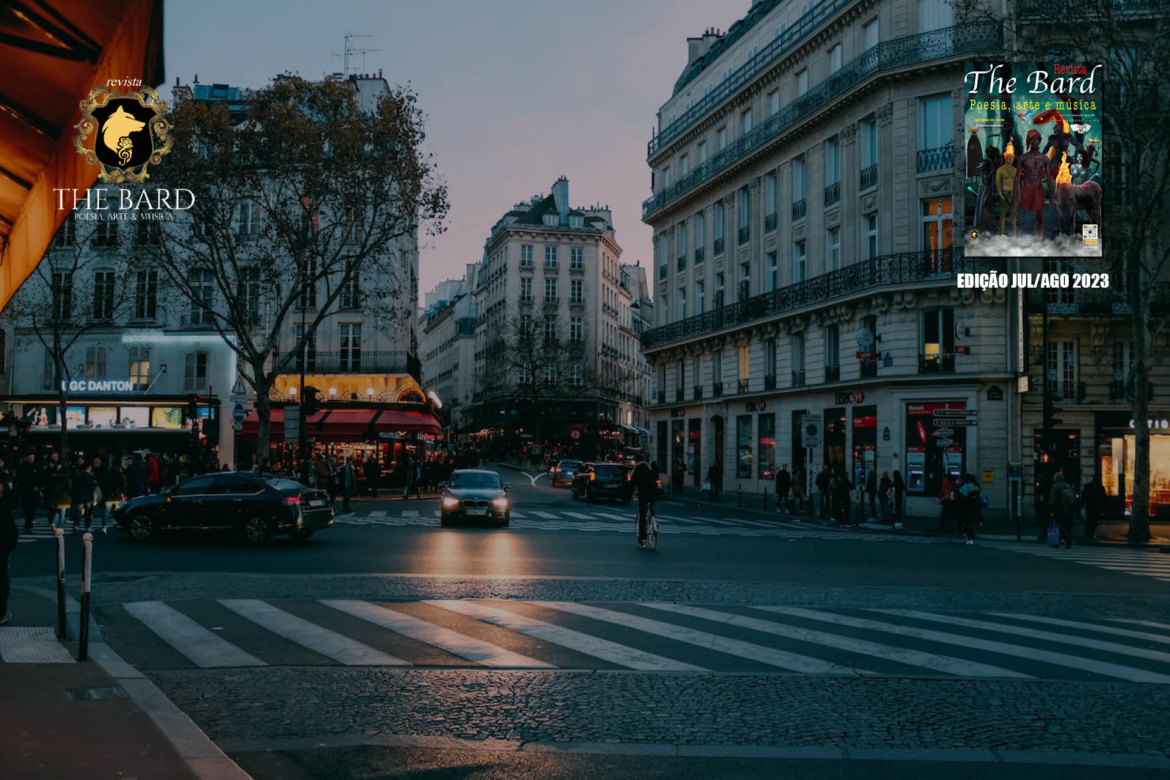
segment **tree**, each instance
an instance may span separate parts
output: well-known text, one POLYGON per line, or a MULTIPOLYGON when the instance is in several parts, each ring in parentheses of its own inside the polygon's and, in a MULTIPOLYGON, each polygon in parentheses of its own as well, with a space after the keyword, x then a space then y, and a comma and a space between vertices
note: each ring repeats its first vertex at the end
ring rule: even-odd
POLYGON ((1134 483, 1129 538, 1140 543, 1150 539, 1148 507, 1150 493, 1149 426, 1150 346, 1170 315, 1164 280, 1170 258, 1170 240, 1165 229, 1167 199, 1170 194, 1170 135, 1164 131, 1164 107, 1170 103, 1170 90, 1159 70, 1170 58, 1170 0, 1024 0, 1014 6, 1011 17, 982 0, 956 0, 956 11, 972 21, 993 20, 1004 28, 1004 40, 1013 42, 1006 59, 1106 64, 1103 103, 1104 128, 1094 130, 1101 133, 1104 176, 1104 230, 1101 236, 1107 250, 1115 299, 1129 307, 1133 346, 1133 370, 1127 379, 1134 423, 1134 483))
POLYGON ((180 102, 172 114, 174 148, 152 178, 152 184, 189 189, 195 198, 187 219, 166 223, 153 256, 188 309, 188 324, 214 329, 239 357, 242 378, 254 393, 259 421, 258 452, 267 452, 270 427, 270 395, 278 375, 289 372, 303 344, 342 298, 346 306, 380 313, 373 325, 402 331, 415 313, 417 235, 420 228, 437 235, 448 208, 446 189, 437 177, 432 158, 424 152, 424 121, 414 93, 406 88, 389 88, 370 111, 362 109, 352 83, 330 79, 318 84, 285 75, 267 87, 247 94, 242 118, 223 105, 209 105, 191 100, 180 102), (280 354, 280 338, 294 316, 305 324, 296 349, 280 354))
POLYGON ((36 338, 19 340, 21 350, 40 344, 45 354, 45 376, 51 376, 52 388, 57 395, 61 458, 63 462, 70 456, 67 413, 71 381, 106 379, 107 348, 100 344, 87 345, 83 353, 76 349, 85 336, 120 322, 128 315, 134 301, 134 285, 124 278, 129 267, 109 252, 130 239, 127 235, 132 224, 115 220, 110 213, 79 209, 69 216, 58 231, 47 254, 13 297, 4 314, 13 324, 18 335, 29 334, 36 338), (81 213, 93 219, 78 219, 81 213))

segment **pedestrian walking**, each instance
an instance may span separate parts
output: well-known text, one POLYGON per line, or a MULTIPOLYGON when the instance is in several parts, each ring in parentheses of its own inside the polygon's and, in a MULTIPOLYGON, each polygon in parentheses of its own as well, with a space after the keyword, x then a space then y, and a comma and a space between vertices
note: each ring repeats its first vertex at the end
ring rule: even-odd
POLYGON ((34 528, 37 503, 38 498, 43 488, 40 471, 35 464, 35 455, 29 451, 22 459, 15 472, 15 489, 18 496, 23 516, 25 533, 31 533, 34 528))
POLYGON ((980 490, 973 476, 964 472, 961 476, 962 484, 958 489, 957 510, 966 540, 965 544, 969 546, 974 544, 974 527, 979 523, 983 498, 980 490))
POLYGON ((157 454, 150 452, 145 459, 146 463, 146 489, 149 494, 156 494, 159 492, 160 482, 160 466, 157 454))
POLYGON ((685 464, 681 456, 675 458, 672 474, 672 492, 677 493, 682 493, 685 471, 685 464))
POLYGON ((709 468, 705 479, 710 486, 710 496, 712 501, 717 501, 722 485, 722 474, 723 470, 720 462, 717 458, 709 468))
POLYGON ((54 526, 64 530, 67 515, 72 505, 72 477, 66 465, 58 460, 55 471, 50 477, 46 491, 47 499, 50 509, 50 523, 54 526))
POLYGON ((882 476, 877 488, 880 505, 882 521, 892 521, 891 510, 891 496, 893 485, 889 477, 888 472, 883 471, 882 476))
POLYGON ((805 511, 805 470, 801 467, 797 466, 792 473, 792 506, 797 513, 801 513, 805 511))
POLYGON ((145 494, 147 488, 148 470, 141 453, 135 452, 130 463, 126 468, 125 472, 127 487, 126 491, 129 498, 136 498, 145 494))
POLYGON ((775 482, 777 505, 777 512, 786 512, 790 510, 789 501, 789 495, 792 485, 792 476, 788 470, 787 464, 783 464, 776 475, 775 482))
POLYGON ((107 524, 112 518, 112 512, 118 505, 126 500, 127 488, 127 479, 123 469, 121 456, 116 456, 110 468, 105 470, 98 482, 102 497, 102 520, 101 529, 103 534, 108 533, 107 524))
POLYGON ((97 485, 92 472, 92 464, 83 461, 80 468, 73 474, 72 483, 72 526, 75 533, 79 532, 79 524, 83 519, 86 532, 90 529, 97 485))
POLYGON ((347 457, 340 473, 341 488, 343 496, 343 511, 347 512, 350 511, 350 502, 352 495, 356 492, 357 484, 357 474, 351 459, 347 457))
POLYGON ((829 519, 831 506, 830 497, 830 492, 832 477, 828 464, 824 464, 820 472, 815 479, 815 485, 819 504, 818 509, 818 513, 822 519, 829 519))
POLYGON ((1106 506, 1107 496, 1103 487, 1101 476, 1098 472, 1082 489, 1082 504, 1085 521, 1084 536, 1088 540, 1094 538, 1097 524, 1106 506))
POLYGON ((940 516, 940 532, 953 532, 956 524, 955 510, 959 487, 952 475, 945 474, 940 491, 939 500, 941 509, 940 516))
POLYGON ((10 581, 10 563, 11 555, 18 543, 19 531, 10 507, 3 493, 4 488, 0 487, 0 513, 0 625, 8 623, 12 617, 9 607, 10 581))
POLYGON ((842 526, 850 526, 851 495, 854 485, 847 475, 843 468, 839 467, 835 476, 830 479, 829 486, 832 514, 833 518, 842 526))
POLYGON ((373 498, 377 498, 381 472, 377 454, 373 454, 367 460, 365 466, 365 472, 367 487, 373 498))
POLYGON ((1080 510, 1080 502, 1073 487, 1066 483, 1064 472, 1058 472, 1053 479, 1053 484, 1049 494, 1049 500, 1048 505, 1058 527, 1060 542, 1071 549, 1072 543, 1072 533, 1075 520, 1080 510))
POLYGON ((899 469, 893 472, 893 499, 894 521, 902 520, 902 508, 906 485, 899 469))
POLYGON ((43 465, 40 472, 40 478, 39 483, 46 507, 51 518, 55 508, 52 504, 48 488, 51 480, 61 462, 59 453, 55 451, 50 453, 48 460, 43 465))
POLYGON ((868 497, 870 516, 873 519, 877 520, 877 509, 878 483, 876 473, 876 469, 870 468, 867 473, 865 485, 865 492, 868 497))

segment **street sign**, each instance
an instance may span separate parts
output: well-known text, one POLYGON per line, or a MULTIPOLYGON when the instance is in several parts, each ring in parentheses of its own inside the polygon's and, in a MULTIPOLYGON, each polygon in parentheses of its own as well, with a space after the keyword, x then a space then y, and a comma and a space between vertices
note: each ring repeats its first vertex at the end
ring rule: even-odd
POLYGON ((234 422, 232 428, 233 426, 233 431, 237 432, 241 432, 243 428, 242 422, 234 422))
POLYGON ((649 434, 640 434, 639 441, 641 445, 645 445, 649 444, 649 434))
POLYGON ((933 410, 932 415, 935 418, 950 418, 977 417, 977 409, 937 409, 933 410))
POLYGON ((802 417, 802 446, 808 448, 821 447, 821 432, 823 424, 823 415, 819 414, 805 413, 802 417))
POLYGON ((236 403, 233 409, 233 421, 238 424, 242 423, 246 416, 246 411, 241 403, 236 403))
POLYGON ((862 360, 872 360, 876 359, 876 353, 867 351, 856 351, 856 358, 862 360))
POLYGON ((230 394, 233 400, 243 400, 247 398, 246 389, 242 377, 237 376, 237 378, 233 386, 232 386, 230 394))
POLYGON ((300 412, 300 406, 286 406, 284 409, 284 437, 286 442, 299 442, 300 430, 299 432, 300 412))
POLYGON ((977 419, 973 418, 945 418, 941 419, 934 419, 933 421, 935 428, 958 427, 977 427, 977 419))
POLYGON ((869 329, 863 327, 856 334, 856 344, 864 350, 868 350, 874 343, 874 335, 869 329))
POLYGON ((891 440, 891 432, 889 426, 883 428, 883 441, 887 442, 891 440))
POLYGON ((940 447, 947 447, 953 445, 953 440, 949 439, 945 439, 939 438, 936 443, 940 447))
POLYGON ((894 365, 894 361, 893 356, 891 352, 886 352, 883 359, 883 367, 891 367, 894 365))

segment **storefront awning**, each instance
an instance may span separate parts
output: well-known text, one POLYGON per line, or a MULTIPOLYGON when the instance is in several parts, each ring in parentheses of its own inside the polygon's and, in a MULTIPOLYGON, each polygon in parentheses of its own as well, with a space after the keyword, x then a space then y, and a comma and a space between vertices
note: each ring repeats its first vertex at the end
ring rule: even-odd
MULTIPOLYGON (((396 432, 441 435, 442 429, 437 417, 430 412, 407 410, 329 409, 309 417, 306 423, 306 435, 319 442, 361 442, 372 422, 375 433, 391 433, 396 432)), ((270 409, 270 442, 284 442, 284 410, 280 408, 270 409)), ((254 441, 258 438, 259 420, 257 413, 253 411, 244 419, 241 437, 244 441, 254 441)))
POLYGON ((80 120, 80 104, 94 87, 116 80, 141 79, 143 86, 155 87, 163 81, 162 26, 163 0, 54 0, 52 5, 31 0, 11 0, 0 11, 0 309, 4 306, 40 261, 70 209, 58 209, 54 189, 88 190, 97 178, 99 166, 87 163, 74 149, 75 124, 80 120))
POLYGON ((628 434, 632 434, 636 435, 640 433, 637 427, 631 425, 625 424, 620 424, 620 427, 623 433, 628 434))
POLYGON ((641 434, 646 435, 650 435, 650 431, 644 427, 638 426, 634 426, 640 435, 641 434))

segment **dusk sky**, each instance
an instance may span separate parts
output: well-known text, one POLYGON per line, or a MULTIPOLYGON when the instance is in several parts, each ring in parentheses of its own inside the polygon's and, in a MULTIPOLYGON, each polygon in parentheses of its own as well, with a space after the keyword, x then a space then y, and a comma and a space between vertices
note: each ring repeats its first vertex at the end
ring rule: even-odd
MULTIPOLYGON (((346 32, 373 35, 355 40, 355 47, 379 50, 365 55, 365 72, 381 70, 390 83, 411 83, 427 116, 428 144, 449 187, 451 206, 446 233, 432 240, 421 235, 420 296, 443 279, 462 275, 464 263, 479 261, 490 228, 513 204, 547 191, 559 174, 569 177, 572 205, 610 204, 624 262, 651 262, 651 232, 640 220, 640 204, 649 194, 650 173, 644 153, 658 106, 667 99, 686 61, 686 38, 713 26, 725 29, 748 9, 750 0, 576 0, 433 0, 368 0, 239 2, 178 0, 167 3, 165 48, 168 83, 215 82, 254 88, 264 86, 277 73, 289 71, 314 79, 343 68, 340 58, 346 32)), ((361 56, 350 62, 352 72, 363 70, 361 56)))

